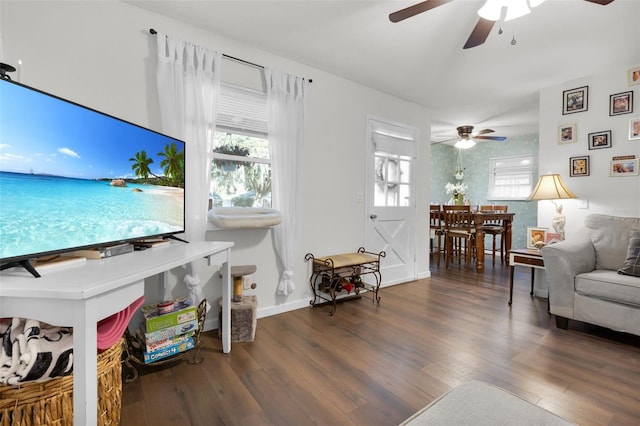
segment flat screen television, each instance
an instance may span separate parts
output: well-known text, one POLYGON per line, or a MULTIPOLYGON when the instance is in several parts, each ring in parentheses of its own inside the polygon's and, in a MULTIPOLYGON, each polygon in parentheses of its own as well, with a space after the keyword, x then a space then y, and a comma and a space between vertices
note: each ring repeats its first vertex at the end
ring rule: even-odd
POLYGON ((182 141, 10 80, 0 79, 0 270, 19 265, 38 276, 31 262, 35 258, 54 256, 80 249, 110 246, 130 242, 172 237, 185 231, 185 145, 182 141))

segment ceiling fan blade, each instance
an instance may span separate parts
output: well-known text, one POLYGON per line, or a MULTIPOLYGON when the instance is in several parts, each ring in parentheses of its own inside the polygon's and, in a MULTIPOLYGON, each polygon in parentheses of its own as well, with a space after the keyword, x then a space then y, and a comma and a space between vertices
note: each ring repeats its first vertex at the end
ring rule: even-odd
POLYGON ((435 145, 444 143, 449 142, 456 140, 456 141, 459 140, 459 137, 455 137, 455 138, 448 139, 440 141, 433 141, 432 140, 431 145, 435 145))
POLYGON ((506 137, 502 136, 473 136, 472 139, 487 140, 499 141, 503 141, 507 139, 506 137))
POLYGON ((416 4, 395 12, 390 14, 389 17, 390 21, 396 23, 414 16, 418 14, 432 9, 447 3, 452 0, 426 0, 416 4))
POLYGON ((470 35, 463 48, 464 49, 472 48, 480 45, 485 42, 493 27, 496 21, 487 20, 483 18, 479 18, 478 22, 473 30, 470 35))
MULTIPOLYGON (((479 131, 473 134, 476 135, 483 135, 489 133, 493 133, 496 131, 492 129, 483 129, 479 131)), ((474 136, 472 135, 472 137, 476 137, 474 136)))
POLYGON ((584 0, 586 1, 597 4, 602 5, 604 6, 609 4, 613 2, 615 0, 584 0))

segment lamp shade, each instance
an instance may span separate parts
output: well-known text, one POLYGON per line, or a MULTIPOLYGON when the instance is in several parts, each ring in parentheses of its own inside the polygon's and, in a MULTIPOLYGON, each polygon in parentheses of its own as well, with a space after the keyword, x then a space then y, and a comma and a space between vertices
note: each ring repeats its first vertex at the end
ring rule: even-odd
POLYGON ((548 174, 540 176, 536 185, 528 200, 544 200, 567 199, 577 198, 576 195, 567 188, 559 174, 548 174))

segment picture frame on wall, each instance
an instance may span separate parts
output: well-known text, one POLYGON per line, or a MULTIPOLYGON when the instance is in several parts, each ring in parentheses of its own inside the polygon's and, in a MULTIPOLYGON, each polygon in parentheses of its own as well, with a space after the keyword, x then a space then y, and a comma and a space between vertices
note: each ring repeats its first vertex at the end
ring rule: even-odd
POLYGON ((606 131, 594 132, 588 134, 588 146, 589 150, 608 148, 611 148, 612 144, 611 135, 611 129, 606 131))
POLYGON ((590 176, 590 156, 579 156, 577 157, 570 157, 570 177, 590 176))
POLYGON ((574 113, 582 112, 588 110, 588 93, 589 87, 587 86, 577 88, 563 91, 563 115, 574 113))
POLYGON ((640 66, 636 67, 635 67, 628 70, 628 85, 633 85, 640 84, 640 66))
POLYGON ((636 118, 634 118, 630 120, 629 125, 629 140, 640 140, 640 117, 636 118))
POLYGON ((529 226, 527 228, 527 248, 532 249, 539 249, 546 244, 547 238, 547 234, 548 228, 533 227, 529 226))
POLYGON ((576 122, 571 124, 567 124, 558 126, 558 144, 566 144, 573 143, 577 142, 577 126, 576 122))
POLYGON ((638 168, 639 164, 639 159, 615 159, 610 162, 610 166, 609 175, 617 177, 630 176, 638 176, 639 174, 638 168))
POLYGON ((613 116, 632 113, 633 111, 633 91, 624 92, 610 95, 610 108, 609 115, 613 116))

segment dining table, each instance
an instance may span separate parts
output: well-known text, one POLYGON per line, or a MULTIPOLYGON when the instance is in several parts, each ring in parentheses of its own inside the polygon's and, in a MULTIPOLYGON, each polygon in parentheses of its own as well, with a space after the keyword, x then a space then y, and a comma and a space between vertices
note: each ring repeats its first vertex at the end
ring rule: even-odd
MULTIPOLYGON (((471 215, 475 232, 476 256, 476 271, 480 272, 484 271, 485 256, 484 245, 484 232, 482 228, 483 224, 487 222, 493 222, 498 221, 503 224, 505 230, 503 237, 505 240, 505 247, 506 255, 505 257, 508 267, 509 263, 509 258, 508 254, 511 248, 512 238, 512 225, 515 213, 511 213, 487 210, 477 211, 472 210, 471 215)), ((430 213, 433 219, 433 215, 438 215, 440 219, 440 223, 444 223, 444 214, 442 210, 438 211, 432 210, 430 213)))

